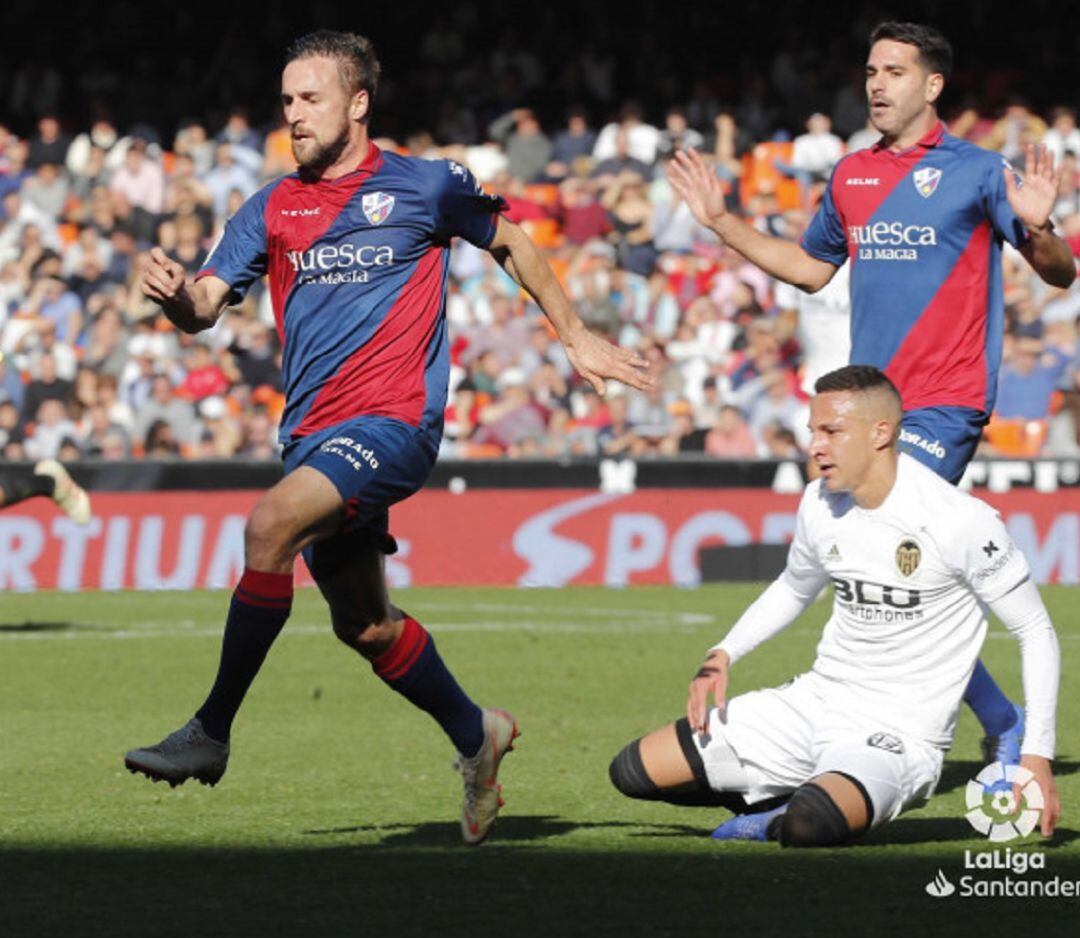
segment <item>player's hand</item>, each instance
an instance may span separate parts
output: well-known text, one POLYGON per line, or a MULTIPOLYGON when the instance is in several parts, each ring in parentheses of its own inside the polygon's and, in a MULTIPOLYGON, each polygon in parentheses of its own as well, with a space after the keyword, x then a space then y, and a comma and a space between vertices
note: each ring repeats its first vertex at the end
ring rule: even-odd
POLYGON ((695 218, 702 224, 713 229, 726 214, 725 198, 722 183, 712 168, 695 149, 677 151, 674 158, 668 164, 667 177, 671 185, 687 204, 695 218))
POLYGON ((1009 167, 1003 167, 1007 198, 1011 207, 1021 222, 1029 229, 1040 229, 1046 227, 1058 195, 1058 190, 1062 175, 1061 169, 1055 172, 1053 156, 1043 145, 1032 145, 1026 148, 1025 171, 1022 175, 1016 173, 1009 167))
POLYGON ((687 704, 687 718, 692 731, 701 734, 707 733, 709 701, 710 694, 718 709, 725 705, 730 662, 729 655, 724 651, 718 649, 710 652, 705 661, 690 683, 687 704))
POLYGON ((604 379, 613 379, 640 390, 645 390, 652 386, 653 380, 647 371, 649 363, 637 352, 613 344, 582 327, 572 338, 563 342, 568 357, 575 370, 590 383, 601 397, 605 394, 606 387, 604 379))
MULTIPOLYGON (((1053 778, 1051 760, 1036 755, 1026 754, 1021 757, 1020 765, 1033 773, 1035 781, 1042 792, 1044 804, 1040 820, 1040 831, 1046 838, 1052 835, 1060 818, 1060 797, 1053 778)), ((1015 798, 1020 799, 1020 786, 1014 784, 1013 793, 1015 798)))
POLYGON ((186 278, 185 270, 181 264, 170 259, 160 247, 153 247, 150 252, 142 272, 141 284, 142 292, 151 299, 159 303, 167 303, 177 298, 184 289, 186 278))

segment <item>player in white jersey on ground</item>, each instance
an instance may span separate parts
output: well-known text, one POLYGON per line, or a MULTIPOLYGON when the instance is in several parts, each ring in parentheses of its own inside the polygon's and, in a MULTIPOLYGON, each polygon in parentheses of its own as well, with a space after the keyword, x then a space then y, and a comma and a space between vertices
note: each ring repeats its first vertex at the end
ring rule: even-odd
POLYGON ((934 790, 955 729, 961 699, 987 631, 987 605, 1020 642, 1027 721, 1020 764, 1032 772, 1046 799, 1040 827, 1048 837, 1061 814, 1051 769, 1060 656, 1054 630, 1025 562, 993 508, 956 488, 896 447, 902 411, 899 394, 882 372, 870 366, 847 366, 821 377, 811 407, 811 457, 822 477, 808 486, 798 510, 796 531, 784 572, 744 613, 724 639, 712 648, 690 685, 686 717, 627 745, 611 763, 612 782, 627 796, 678 804, 719 805, 747 814, 743 831, 725 825, 724 839, 773 839, 792 847, 842 844, 926 800, 934 790), (753 649, 791 624, 831 580, 835 601, 811 670, 781 687, 726 698, 730 667, 753 649))

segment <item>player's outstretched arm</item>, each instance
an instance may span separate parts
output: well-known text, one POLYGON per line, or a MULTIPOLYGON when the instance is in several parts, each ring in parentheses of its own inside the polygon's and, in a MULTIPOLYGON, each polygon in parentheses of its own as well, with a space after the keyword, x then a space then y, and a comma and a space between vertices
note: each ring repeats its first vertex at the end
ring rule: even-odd
POLYGON ((174 325, 182 331, 188 333, 196 333, 212 327, 225 307, 230 288, 224 281, 212 276, 207 276, 192 284, 188 284, 183 266, 169 258, 160 247, 156 247, 151 250, 142 272, 141 284, 142 292, 159 306, 174 325))
POLYGON ((677 151, 667 170, 668 180, 699 222, 712 230, 727 244, 770 275, 811 293, 816 292, 826 285, 835 273, 838 267, 811 256, 799 244, 763 234, 741 219, 727 212, 722 186, 717 175, 696 150, 677 151))
POLYGON ((602 395, 605 391, 605 379, 612 379, 642 390, 653 383, 647 373, 648 362, 634 351, 614 345, 588 330, 576 313, 545 258, 518 225, 499 216, 497 229, 488 249, 509 275, 533 297, 554 327, 573 367, 602 395))
POLYGON ((1026 154, 1026 171, 1019 182, 1015 172, 1009 167, 1003 167, 1007 199, 1019 220, 1026 226, 1030 237, 1021 250, 1027 260, 1044 281, 1056 287, 1068 288, 1076 277, 1076 264, 1068 244, 1054 233, 1050 218, 1056 200, 1061 179, 1061 169, 1055 170, 1053 156, 1044 146, 1029 145, 1026 154))
POLYGON ((1055 632, 1044 604, 1035 585, 1028 579, 1009 592, 989 603, 990 608, 1020 643, 1026 717, 1026 730, 1021 749, 1021 766, 1032 772, 1043 796, 1044 803, 1040 824, 1044 837, 1052 834, 1060 817, 1060 798, 1053 778, 1051 762, 1055 745, 1055 718, 1060 669, 1060 652, 1055 632))
POLYGON ((790 554, 788 567, 746 610, 720 643, 710 649, 705 662, 690 683, 687 705, 687 717, 692 731, 707 733, 709 696, 713 697, 716 706, 721 709, 725 702, 729 671, 732 664, 790 625, 814 599, 824 582, 820 577, 793 568, 790 554))

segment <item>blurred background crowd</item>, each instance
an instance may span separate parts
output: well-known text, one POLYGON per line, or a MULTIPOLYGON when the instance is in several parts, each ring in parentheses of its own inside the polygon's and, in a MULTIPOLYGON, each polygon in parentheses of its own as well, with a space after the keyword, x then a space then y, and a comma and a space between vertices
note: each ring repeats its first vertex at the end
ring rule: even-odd
MULTIPOLYGON (((742 13, 733 10, 724 30, 703 11, 689 12, 682 36, 715 35, 715 61, 681 54, 668 23, 662 18, 613 32, 602 5, 572 38, 543 10, 528 27, 463 2, 382 47, 379 32, 327 8, 316 23, 370 32, 384 58, 385 83, 371 129, 380 146, 427 158, 449 157, 467 165, 543 249, 589 327, 644 352, 659 379, 654 392, 615 392, 603 401, 576 377, 540 313, 485 253, 459 241, 453 246, 447 311, 453 362, 443 455, 466 458, 705 454, 717 458, 798 458, 803 442, 807 392, 814 377, 847 360, 847 269, 813 297, 776 282, 726 248, 697 224, 666 181, 663 166, 680 146, 707 153, 727 192, 729 206, 772 234, 797 239, 811 216, 837 159, 878 139, 867 125, 861 65, 874 10, 811 43, 799 28, 738 44, 742 13)), ((262 34, 229 28, 197 57, 132 55, 121 69, 107 46, 85 49, 78 62, 58 66, 43 46, 0 61, 0 451, 4 458, 276 458, 280 412, 279 344, 267 292, 258 286, 211 331, 192 338, 176 332, 137 288, 141 257, 155 243, 194 273, 227 219, 261 184, 293 169, 288 133, 274 113, 279 48, 304 27, 271 2, 262 34)), ((1009 455, 1080 455, 1080 286, 1063 292, 1044 285, 1009 247, 1005 259, 1007 337, 995 419, 987 429, 985 451, 1009 455)), ((979 59, 958 70, 944 106, 951 132, 1002 154, 1021 171, 1027 143, 1044 143, 1064 170, 1054 217, 1059 230, 1080 256, 1080 136, 1075 111, 1080 85, 1045 80, 1069 69, 1079 50, 1044 35, 1040 87, 1024 88, 1020 72, 972 41, 979 59)), ((930 14, 952 37, 964 64, 969 36, 930 14)), ((173 34, 199 36, 196 22, 177 21, 173 34)))

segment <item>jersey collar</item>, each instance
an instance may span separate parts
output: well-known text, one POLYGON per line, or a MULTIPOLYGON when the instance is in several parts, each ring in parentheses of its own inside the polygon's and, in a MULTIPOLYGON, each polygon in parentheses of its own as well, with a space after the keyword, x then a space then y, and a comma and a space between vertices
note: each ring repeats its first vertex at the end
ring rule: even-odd
POLYGON ((373 141, 369 141, 368 149, 365 156, 355 169, 341 176, 331 180, 319 179, 308 184, 320 186, 356 185, 358 176, 362 180, 373 175, 381 168, 383 161, 382 151, 373 141))
POLYGON ((368 151, 361 163, 356 168, 355 172, 370 174, 374 174, 382 164, 382 151, 374 142, 369 140, 368 151))
MULTIPOLYGON (((910 152, 915 149, 919 148, 930 149, 938 146, 941 142, 946 132, 945 124, 939 119, 928 133, 918 140, 915 145, 901 152, 910 152)), ((879 152, 887 149, 883 137, 873 145, 872 149, 879 152)))

